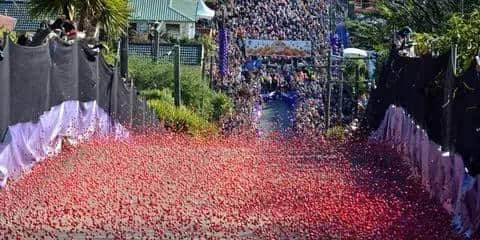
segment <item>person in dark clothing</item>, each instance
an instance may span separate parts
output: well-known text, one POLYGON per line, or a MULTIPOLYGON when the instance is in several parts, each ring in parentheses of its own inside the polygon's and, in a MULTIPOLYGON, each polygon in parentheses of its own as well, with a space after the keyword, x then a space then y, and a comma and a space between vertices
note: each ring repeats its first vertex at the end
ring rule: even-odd
POLYGON ((31 42, 29 38, 25 35, 27 34, 23 34, 18 38, 17 43, 18 44, 22 46, 29 46, 31 42))
POLYGON ((47 38, 48 36, 52 31, 48 26, 49 25, 45 22, 42 22, 39 29, 37 31, 33 37, 30 46, 39 46, 43 44, 47 38))
POLYGON ((76 34, 76 30, 74 25, 73 22, 69 21, 64 21, 64 22, 62 26, 65 34, 69 37, 70 37, 76 34))

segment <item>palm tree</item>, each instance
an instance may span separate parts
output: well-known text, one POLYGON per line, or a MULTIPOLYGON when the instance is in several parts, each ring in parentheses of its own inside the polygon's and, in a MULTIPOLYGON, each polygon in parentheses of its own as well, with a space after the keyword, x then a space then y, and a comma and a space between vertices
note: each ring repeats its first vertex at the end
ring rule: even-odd
POLYGON ((129 22, 130 10, 128 3, 128 0, 30 0, 29 3, 30 14, 36 18, 63 15, 70 20, 78 23, 79 30, 89 33, 97 26, 102 26, 109 38, 115 38, 125 33, 129 22))

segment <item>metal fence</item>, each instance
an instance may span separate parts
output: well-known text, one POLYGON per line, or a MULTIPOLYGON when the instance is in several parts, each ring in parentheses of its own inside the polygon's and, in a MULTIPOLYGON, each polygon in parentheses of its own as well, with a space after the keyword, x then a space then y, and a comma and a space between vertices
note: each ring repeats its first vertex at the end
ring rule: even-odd
MULTIPOLYGON (((160 43, 158 49, 157 54, 152 44, 141 44, 129 43, 129 54, 132 55, 150 57, 156 57, 163 60, 173 61, 173 54, 171 54, 175 44, 170 44, 160 43)), ((181 64, 190 65, 201 65, 202 61, 203 50, 202 45, 192 44, 187 44, 183 45, 180 45, 180 60, 181 64)))

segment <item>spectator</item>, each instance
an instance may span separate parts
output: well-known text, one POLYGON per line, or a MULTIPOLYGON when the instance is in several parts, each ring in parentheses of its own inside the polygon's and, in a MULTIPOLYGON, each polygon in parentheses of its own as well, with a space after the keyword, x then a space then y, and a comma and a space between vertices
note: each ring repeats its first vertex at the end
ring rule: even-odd
POLYGON ((312 57, 309 61, 310 65, 319 63, 318 59, 324 59, 327 43, 325 37, 325 32, 320 18, 326 14, 325 0, 266 0, 262 1, 254 0, 231 0, 221 6, 217 20, 224 23, 229 33, 229 61, 228 76, 221 80, 216 78, 216 87, 226 92, 234 99, 237 113, 232 119, 226 120, 228 124, 224 125, 227 129, 236 128, 244 129, 253 125, 253 116, 257 115, 252 112, 256 103, 260 102, 260 96, 262 85, 269 91, 281 90, 282 91, 294 90, 298 93, 296 123, 298 128, 315 128, 322 127, 323 119, 322 79, 315 75, 309 74, 290 59, 278 57, 263 57, 256 60, 273 63, 253 70, 248 78, 241 74, 242 69, 248 69, 252 67, 243 67, 246 61, 244 39, 293 40, 312 41, 312 57))

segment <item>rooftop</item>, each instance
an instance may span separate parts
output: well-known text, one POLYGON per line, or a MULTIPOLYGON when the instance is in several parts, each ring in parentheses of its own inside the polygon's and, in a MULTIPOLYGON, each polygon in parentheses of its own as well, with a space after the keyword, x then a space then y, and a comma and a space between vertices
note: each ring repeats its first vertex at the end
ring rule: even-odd
POLYGON ((153 1, 151 0, 130 0, 130 3, 134 11, 131 18, 132 20, 147 21, 165 21, 188 22, 195 22, 196 20, 197 0, 157 0, 153 1))

